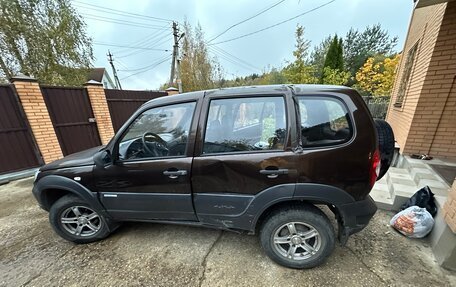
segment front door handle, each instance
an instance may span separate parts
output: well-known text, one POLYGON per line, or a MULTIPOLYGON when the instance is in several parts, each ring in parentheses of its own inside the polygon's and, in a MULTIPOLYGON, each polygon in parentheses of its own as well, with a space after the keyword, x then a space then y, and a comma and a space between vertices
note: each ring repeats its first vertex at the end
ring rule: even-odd
POLYGON ((187 175, 187 171, 185 170, 167 170, 162 173, 170 178, 174 179, 180 177, 178 176, 183 176, 187 175))
POLYGON ((280 175, 288 174, 288 169, 263 169, 265 170, 260 170, 260 174, 267 175, 268 178, 276 178, 280 175))

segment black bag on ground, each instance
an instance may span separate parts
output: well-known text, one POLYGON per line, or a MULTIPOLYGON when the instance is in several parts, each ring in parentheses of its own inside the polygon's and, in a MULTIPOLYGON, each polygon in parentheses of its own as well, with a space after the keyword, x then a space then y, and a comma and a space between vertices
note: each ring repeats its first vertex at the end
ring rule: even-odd
POLYGON ((401 206, 401 210, 403 210, 409 207, 414 206, 418 206, 422 208, 426 208, 427 211, 434 217, 437 213, 437 207, 434 200, 434 195, 429 187, 430 186, 425 186, 416 192, 405 204, 401 206))

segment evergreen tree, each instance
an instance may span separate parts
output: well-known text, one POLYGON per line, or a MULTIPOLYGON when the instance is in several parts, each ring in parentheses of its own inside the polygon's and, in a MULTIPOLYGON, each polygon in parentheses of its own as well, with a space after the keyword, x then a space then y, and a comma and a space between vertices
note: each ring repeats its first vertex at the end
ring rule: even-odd
POLYGON ((327 67, 341 71, 343 70, 343 56, 342 39, 338 40, 340 39, 335 35, 332 42, 328 49, 328 51, 326 55, 324 64, 324 68, 327 67))
POLYGON ((324 65, 326 55, 330 46, 332 42, 332 36, 328 36, 322 40, 319 45, 315 46, 310 56, 309 64, 315 68, 316 76, 319 80, 322 76, 324 65))
POLYGON ((380 24, 378 24, 371 26, 367 26, 364 31, 361 32, 352 28, 347 33, 344 40, 344 56, 346 69, 354 76, 359 69, 366 61, 370 57, 380 54, 387 56, 393 55, 393 50, 397 43, 398 39, 397 37, 391 37, 387 30, 383 30, 380 24))

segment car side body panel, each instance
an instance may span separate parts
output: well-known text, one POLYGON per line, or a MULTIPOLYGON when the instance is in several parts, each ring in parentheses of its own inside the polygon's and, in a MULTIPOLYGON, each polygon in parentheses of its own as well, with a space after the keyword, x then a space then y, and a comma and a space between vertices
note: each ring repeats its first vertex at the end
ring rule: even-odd
POLYGON ((369 173, 372 155, 377 147, 377 140, 374 124, 366 106, 356 91, 344 87, 324 86, 276 85, 195 92, 155 99, 141 106, 122 127, 104 149, 109 151, 113 158, 107 166, 98 166, 89 160, 81 162, 87 166, 49 169, 44 168, 34 186, 33 193, 42 207, 49 210, 49 201, 46 196, 46 190, 58 189, 83 198, 95 209, 107 217, 122 221, 149 221, 199 225, 254 233, 261 216, 276 204, 292 201, 327 205, 335 212, 341 226, 339 233, 342 243, 352 233, 361 230, 375 213, 376 208, 369 196, 369 173), (162 159, 164 164, 157 173, 145 179, 147 169, 155 163, 152 159, 148 164, 124 164, 142 185, 142 189, 136 182, 133 188, 126 187, 117 182, 117 190, 112 189, 112 182, 121 178, 116 172, 122 173, 121 164, 116 157, 117 144, 133 121, 147 109, 186 102, 197 102, 188 137, 186 156, 186 189, 173 190, 172 183, 161 190, 155 190, 153 177, 161 175, 168 167, 166 158, 162 159), (287 134, 283 150, 253 151, 219 154, 203 154, 204 133, 210 99, 257 96, 282 96, 285 102, 287 134), (352 138, 346 142, 329 146, 308 148, 301 146, 301 125, 295 101, 299 97, 331 97, 340 101, 346 106, 353 130, 352 138), (270 166, 276 167, 287 171, 277 177, 268 177, 262 172, 270 166), (131 203, 131 212, 118 211, 131 203), (166 211, 175 210, 174 215, 166 211), (129 165, 137 166, 135 170, 129 165))

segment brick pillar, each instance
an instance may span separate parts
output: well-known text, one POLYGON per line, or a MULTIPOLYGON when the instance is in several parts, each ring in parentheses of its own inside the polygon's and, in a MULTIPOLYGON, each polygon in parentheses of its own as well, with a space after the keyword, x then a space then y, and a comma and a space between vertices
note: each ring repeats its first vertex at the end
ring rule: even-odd
POLYGON ((111 139, 114 135, 114 131, 110 114, 104 90, 103 86, 101 83, 91 80, 85 84, 88 94, 94 115, 97 123, 98 130, 102 144, 107 144, 111 139))
POLYGON ((35 139, 42 156, 45 163, 48 163, 63 157, 59 142, 53 126, 42 94, 39 85, 35 79, 24 76, 16 76, 11 79, 11 81, 14 85, 35 139))
POLYGON ((179 90, 178 89, 173 87, 170 87, 168 88, 164 91, 168 93, 168 95, 172 95, 179 94, 179 90))

